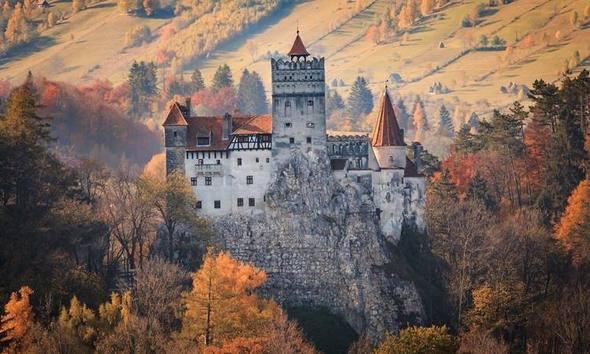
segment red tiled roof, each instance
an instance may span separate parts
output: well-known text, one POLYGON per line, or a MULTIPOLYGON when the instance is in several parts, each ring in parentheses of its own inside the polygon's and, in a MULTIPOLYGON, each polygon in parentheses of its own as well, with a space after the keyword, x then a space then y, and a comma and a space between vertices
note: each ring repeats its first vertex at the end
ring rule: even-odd
MULTIPOLYGON (((230 140, 223 140, 223 122, 224 118, 221 116, 212 116, 204 117, 192 117, 188 119, 187 151, 221 151, 226 150, 229 146, 230 140), (210 146, 197 146, 196 141, 197 136, 202 137, 207 137, 211 136, 210 146)), ((233 135, 262 134, 272 134, 272 119, 271 115, 261 115, 259 116, 248 116, 232 117, 233 135)))
POLYGON ((299 31, 297 31, 297 34, 294 42, 291 49, 288 54, 290 56, 306 56, 310 55, 307 51, 304 44, 299 35, 299 31))
POLYGON ((271 115, 262 115, 258 116, 254 116, 249 118, 244 119, 242 123, 234 122, 240 125, 234 127, 233 135, 237 135, 262 134, 272 134, 272 119, 271 115))
POLYGON ((163 126, 169 126, 174 125, 179 126, 188 125, 181 107, 180 106, 176 101, 171 107, 167 117, 163 124, 163 126))
POLYGON ((378 147, 385 146, 406 146, 401 136, 399 127, 387 89, 386 88, 382 96, 380 104, 379 112, 372 134, 372 146, 378 147))

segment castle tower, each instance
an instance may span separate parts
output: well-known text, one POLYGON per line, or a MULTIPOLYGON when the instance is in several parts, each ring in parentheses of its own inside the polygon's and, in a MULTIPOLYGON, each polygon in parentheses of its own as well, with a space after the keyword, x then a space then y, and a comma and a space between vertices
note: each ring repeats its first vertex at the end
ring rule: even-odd
POLYGON ((405 169, 406 163, 406 145, 403 138, 403 132, 399 127, 387 88, 386 86, 379 105, 379 111, 374 128, 373 128, 371 144, 376 158, 379 169, 405 169))
POLYGON ((402 132, 399 127, 386 86, 379 105, 378 114, 371 138, 371 147, 375 158, 372 163, 372 181, 373 197, 379 218, 381 231, 389 241, 396 242, 399 238, 404 217, 405 187, 404 177, 406 170, 406 148, 402 132))
POLYGON ((325 85, 325 79, 324 58, 314 58, 308 59, 309 54, 298 32, 289 54, 290 59, 271 59, 272 83, 272 149, 273 163, 275 167, 289 159, 291 149, 298 149, 304 153, 314 151, 326 150, 325 85))
POLYGON ((184 172, 185 166, 185 160, 187 141, 188 124, 184 115, 190 116, 190 103, 187 99, 187 107, 183 107, 176 103, 173 104, 167 117, 163 124, 165 132, 166 166, 166 174, 168 175, 176 170, 184 172))

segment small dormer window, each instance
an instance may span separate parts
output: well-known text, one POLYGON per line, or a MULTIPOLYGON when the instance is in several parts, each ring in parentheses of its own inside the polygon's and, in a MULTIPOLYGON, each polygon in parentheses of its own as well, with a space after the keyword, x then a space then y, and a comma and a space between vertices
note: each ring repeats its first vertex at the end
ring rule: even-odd
POLYGON ((197 146, 209 146, 210 144, 210 138, 207 136, 203 137, 197 137, 197 146))

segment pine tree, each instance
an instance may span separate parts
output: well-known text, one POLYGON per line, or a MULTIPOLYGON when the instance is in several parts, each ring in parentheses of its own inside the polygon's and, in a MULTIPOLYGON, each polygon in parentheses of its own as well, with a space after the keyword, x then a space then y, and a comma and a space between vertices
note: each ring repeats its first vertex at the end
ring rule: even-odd
POLYGON ((338 93, 338 92, 334 90, 332 91, 328 91, 326 102, 326 111, 327 116, 330 116, 333 112, 341 110, 345 108, 345 106, 344 102, 342 98, 338 93))
POLYGON ((192 88, 193 92, 198 92, 204 89, 205 89, 205 85, 204 80, 200 71, 201 70, 195 69, 196 70, 192 73, 191 78, 192 88))
POLYGON ((472 112, 467 122, 467 124, 477 132, 479 129, 480 124, 479 123, 480 120, 478 115, 474 112, 472 112))
POLYGON ((215 93, 221 89, 227 87, 233 87, 233 80, 230 68, 227 64, 222 64, 224 65, 220 65, 214 75, 211 88, 211 91, 215 93))
POLYGON ((418 96, 413 115, 413 125, 416 131, 416 141, 424 141, 426 134, 430 129, 427 117, 424 110, 423 104, 418 96))
POLYGON ((353 120, 354 121, 358 120, 361 117, 370 113, 373 109, 373 97, 372 93, 368 87, 368 83, 364 77, 359 76, 355 81, 352 86, 350 94, 348 100, 348 113, 353 120))
POLYGON ((401 129, 407 130, 409 129, 408 124, 409 126, 409 114, 405 105, 404 100, 400 98, 394 107, 395 113, 398 120, 398 123, 401 129))
POLYGON ((142 114, 149 111, 151 100, 153 98, 158 94, 157 82, 156 65, 152 62, 147 63, 142 61, 143 62, 138 63, 134 61, 132 65, 128 76, 129 92, 131 105, 130 112, 133 116, 137 118, 142 114))
POLYGON ((467 198, 469 199, 478 201, 485 205, 488 210, 495 210, 497 205, 496 201, 489 191, 486 181, 477 173, 474 178, 471 180, 467 194, 467 198))
POLYGON ((28 286, 23 286, 17 293, 13 292, 5 306, 5 314, 1 317, 0 326, 0 334, 3 334, 3 338, 1 338, 0 342, 9 342, 14 347, 18 346, 18 341, 23 339, 29 332, 33 324, 34 317, 31 304, 30 303, 30 296, 33 292, 28 286))
POLYGON ((454 128, 453 123, 450 116, 450 112, 447 109, 443 103, 440 108, 439 116, 438 129, 437 133, 442 136, 451 137, 454 135, 454 128))
POLYGON ((248 114, 262 114, 268 112, 268 107, 264 87, 261 79, 257 72, 250 73, 246 68, 242 74, 238 88, 237 101, 238 99, 238 106, 241 112, 248 114))

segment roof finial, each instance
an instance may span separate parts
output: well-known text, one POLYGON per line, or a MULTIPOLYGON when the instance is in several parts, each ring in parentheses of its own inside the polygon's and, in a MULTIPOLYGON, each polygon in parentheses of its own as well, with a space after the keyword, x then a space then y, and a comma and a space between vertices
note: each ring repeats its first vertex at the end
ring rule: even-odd
POLYGON ((299 35, 299 20, 297 20, 297 35, 299 35))
POLYGON ((387 91, 388 87, 388 81, 390 80, 386 79, 385 82, 385 91, 387 91))

